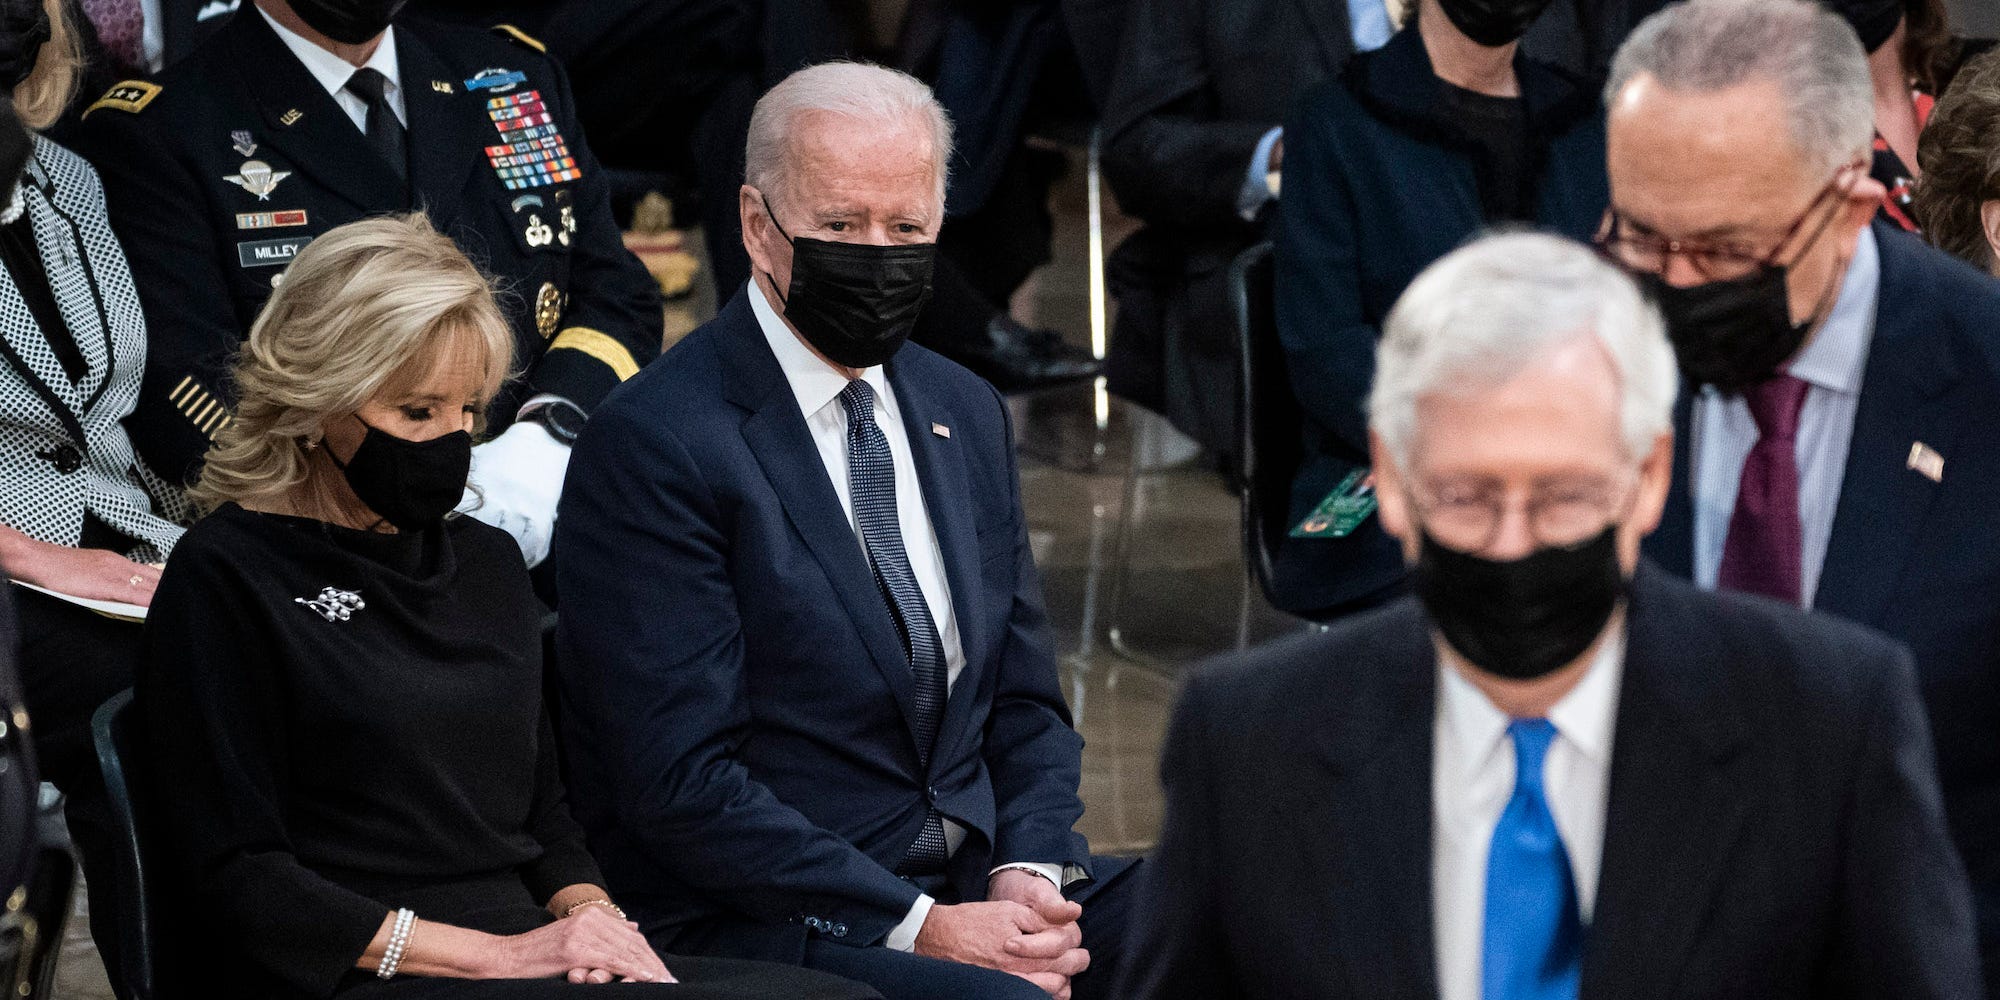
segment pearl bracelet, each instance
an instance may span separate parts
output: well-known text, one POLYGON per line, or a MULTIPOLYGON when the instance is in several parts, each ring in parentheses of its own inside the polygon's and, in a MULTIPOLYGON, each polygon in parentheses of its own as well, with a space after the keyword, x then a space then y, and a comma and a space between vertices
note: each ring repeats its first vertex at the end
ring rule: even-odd
POLYGON ((405 908, 398 910, 384 956, 376 971, 378 978, 388 980, 394 977, 407 948, 414 927, 415 917, 414 912, 405 908))
POLYGON ((619 907, 609 900, 600 898, 582 901, 569 906, 564 913, 565 918, 572 916, 583 907, 596 905, 608 908, 622 920, 627 919, 625 912, 619 907))

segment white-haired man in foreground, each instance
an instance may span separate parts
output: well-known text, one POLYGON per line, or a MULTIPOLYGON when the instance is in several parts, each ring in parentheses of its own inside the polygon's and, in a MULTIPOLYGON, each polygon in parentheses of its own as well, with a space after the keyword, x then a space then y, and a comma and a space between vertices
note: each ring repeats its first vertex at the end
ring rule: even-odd
POLYGON ((1183 693, 1166 750, 1167 825, 1146 883, 1124 996, 1135 999, 1438 997, 1442 1000, 1908 998, 1978 998, 1980 991, 1966 878, 1948 836, 1909 653, 1873 632, 1761 599, 1704 592, 1640 561, 1640 540, 1659 523, 1673 460, 1674 359, 1658 316, 1631 280, 1584 247, 1540 234, 1489 238, 1444 258, 1416 280, 1388 318, 1369 412, 1382 518, 1413 566, 1412 595, 1378 611, 1202 669, 1183 693))

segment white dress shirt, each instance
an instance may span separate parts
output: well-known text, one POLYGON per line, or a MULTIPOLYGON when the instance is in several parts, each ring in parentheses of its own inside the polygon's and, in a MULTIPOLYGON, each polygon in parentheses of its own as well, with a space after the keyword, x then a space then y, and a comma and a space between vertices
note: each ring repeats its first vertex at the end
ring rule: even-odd
MULTIPOLYGON (((881 365, 865 369, 861 378, 874 390, 876 422, 887 441, 894 469, 897 511, 905 552, 937 629, 946 660, 949 692, 964 669, 965 659, 940 545, 930 519, 897 401, 881 365)), ((839 399, 850 380, 814 354, 782 320, 760 284, 752 280, 749 300, 755 317, 796 398, 831 482, 866 559, 866 545, 854 510, 848 479, 847 414, 839 399)), ((884 942, 887 947, 909 952, 935 900, 924 894, 884 942)), ((1042 876, 1059 887, 1064 884, 1064 865, 1039 863, 1011 863, 995 869, 1018 867, 1042 876)), ((946 818, 944 822, 948 853, 955 854, 966 838, 966 829, 946 818)))
MULTIPOLYGON (((258 12, 311 74, 330 94, 359 130, 365 133, 367 106, 364 100, 345 88, 357 68, 338 56, 288 29, 259 7, 258 12)), ((395 29, 391 27, 385 31, 375 51, 362 68, 374 69, 386 78, 385 98, 400 122, 407 127, 408 120, 397 58, 395 29)))
MULTIPOLYGON (((1875 321, 1880 281, 1879 249, 1872 229, 1863 229, 1833 308, 1819 330, 1788 366, 1788 373, 1808 383, 1794 446, 1799 475, 1799 511, 1802 533, 1801 604, 1812 608, 1824 565, 1847 462, 1875 321)), ((1739 395, 1725 395, 1705 386, 1692 411, 1690 468, 1693 472, 1694 580, 1705 589, 1716 588, 1741 479, 1742 466, 1760 436, 1747 402, 1739 395)))
MULTIPOLYGON (((1438 666, 1438 694, 1434 724, 1432 877, 1435 957, 1441 1000, 1481 999, 1486 871, 1493 833, 1515 787, 1515 750, 1506 730, 1511 720, 1450 664, 1443 651, 1438 666)), ((1582 679, 1547 714, 1557 733, 1544 760, 1545 797, 1569 858, 1584 925, 1591 922, 1601 861, 1614 731, 1624 660, 1623 624, 1615 620, 1582 679)))

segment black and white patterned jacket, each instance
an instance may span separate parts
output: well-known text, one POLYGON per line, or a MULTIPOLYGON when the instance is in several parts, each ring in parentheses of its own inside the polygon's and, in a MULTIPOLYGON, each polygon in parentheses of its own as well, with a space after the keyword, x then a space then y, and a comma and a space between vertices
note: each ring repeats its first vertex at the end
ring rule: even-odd
POLYGON ((20 191, 59 308, 87 363, 86 377, 72 384, 14 282, 0 269, 0 522, 41 541, 67 546, 78 543, 86 512, 138 543, 127 555, 146 561, 164 560, 183 531, 170 518, 185 513, 185 499, 149 471, 135 453, 123 422, 135 410, 146 358, 145 322, 124 253, 109 225, 100 180, 83 158, 39 136, 20 191))

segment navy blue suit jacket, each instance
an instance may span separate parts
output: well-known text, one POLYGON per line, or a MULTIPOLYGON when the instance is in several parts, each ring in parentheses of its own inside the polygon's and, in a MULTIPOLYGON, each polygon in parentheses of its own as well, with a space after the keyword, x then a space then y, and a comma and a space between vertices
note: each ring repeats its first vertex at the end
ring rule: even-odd
POLYGON ((912 711, 913 679, 896 627, 793 396, 742 292, 719 315, 614 393, 594 415, 570 462, 558 523, 559 656, 565 747, 575 808, 614 892, 656 938, 684 949, 796 960, 809 933, 859 947, 879 943, 915 901, 919 890, 890 872, 916 838, 930 803, 971 832, 953 861, 953 888, 966 899, 983 899, 988 869, 1013 861, 1088 865, 1087 843, 1077 833, 1081 745, 1063 698, 1021 507, 1010 425, 1000 395, 984 381, 924 348, 906 345, 888 369, 945 564, 967 664, 952 691, 928 770, 918 762, 912 711))
MULTIPOLYGON (((1583 953, 1582 1000, 1874 1000, 1974 1000, 1980 993, 1964 874, 1947 836, 1909 654, 1871 631, 1743 595, 1706 593, 1642 565, 1629 603, 1624 674, 1617 702, 1598 890, 1583 953)), ((1194 674, 1175 713, 1162 767, 1169 799, 1162 843, 1145 865, 1142 911, 1154 915, 1128 943, 1151 961, 1126 965, 1128 1000, 1433 1000, 1437 995, 1432 878, 1432 774, 1437 665, 1429 617, 1408 597, 1317 634, 1271 645, 1194 674)))
MULTIPOLYGON (((1380 49, 1354 58, 1340 76, 1309 90, 1286 128, 1285 177, 1274 254, 1278 328, 1296 397, 1304 412, 1304 460, 1294 479, 1291 520, 1300 521, 1350 472, 1369 463, 1365 401, 1371 386, 1381 322, 1419 272, 1499 219, 1489 218, 1481 191, 1493 173, 1455 119, 1417 31, 1405 30, 1380 49)), ((1539 228, 1587 239, 1600 223, 1609 197, 1604 165, 1604 130, 1595 86, 1521 56, 1515 62, 1527 121, 1532 220, 1539 228)), ((1288 540, 1278 554, 1276 586, 1285 609, 1307 614, 1364 599, 1400 584, 1404 571, 1401 549, 1372 519, 1347 538, 1288 540)))
MULTIPOLYGON (((1941 780, 1951 826, 1974 886, 1989 982, 2000 967, 2000 446, 2000 283, 1890 226, 1875 223, 1882 268, 1876 327, 1862 383, 1861 398, 1815 608, 1881 629, 1912 649, 1934 734, 1941 780), (1908 468, 1913 446, 1920 442, 1945 457, 1941 482, 1908 468)), ((1663 523, 1645 549, 1664 569, 1691 576, 1693 545, 1688 400, 1683 399, 1675 420, 1681 446, 1663 523)))

